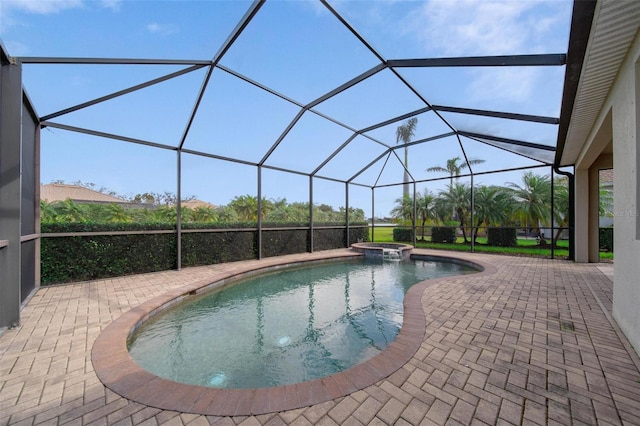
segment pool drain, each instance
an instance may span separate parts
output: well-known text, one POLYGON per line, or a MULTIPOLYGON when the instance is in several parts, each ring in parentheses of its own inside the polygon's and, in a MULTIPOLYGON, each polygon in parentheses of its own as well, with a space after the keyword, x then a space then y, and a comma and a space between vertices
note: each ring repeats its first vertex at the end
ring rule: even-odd
POLYGON ((227 381, 227 377, 224 373, 220 372, 215 374, 211 376, 208 383, 210 386, 217 387, 225 387, 227 381))
POLYGON ((277 341, 277 345, 281 347, 286 346, 290 344, 291 340, 289 336, 281 336, 277 341))

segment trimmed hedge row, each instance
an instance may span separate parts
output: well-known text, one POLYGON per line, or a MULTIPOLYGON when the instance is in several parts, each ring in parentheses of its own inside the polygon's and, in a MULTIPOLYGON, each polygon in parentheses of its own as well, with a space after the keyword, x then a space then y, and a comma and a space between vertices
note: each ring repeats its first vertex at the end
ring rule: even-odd
MULTIPOLYGON (((498 228, 488 228, 488 245, 506 247, 513 247, 517 245, 517 237, 516 228, 510 227, 500 227, 498 228)), ((431 227, 431 242, 436 243, 457 243, 457 234, 456 236, 457 227, 431 227)), ((393 229, 393 242, 409 242, 413 241, 413 232, 411 228, 397 227, 393 229)))
POLYGON ((294 229, 290 230, 286 229, 281 229, 276 231, 270 230, 262 232, 262 255, 265 257, 271 257, 286 254, 291 254, 307 252, 309 251, 309 237, 308 239, 309 229, 294 229))
POLYGON ((366 225, 359 225, 356 227, 350 227, 349 232, 349 240, 347 243, 347 233, 345 228, 336 228, 314 229, 313 233, 314 249, 318 251, 331 249, 349 246, 360 241, 365 242, 369 241, 369 227, 366 225))
POLYGON ((456 243, 456 227, 433 227, 432 230, 431 241, 435 243, 456 243))
POLYGON ((600 249, 609 252, 613 252, 614 248, 614 236, 613 227, 607 227, 605 228, 599 228, 599 241, 600 249))
POLYGON ((517 235, 516 228, 510 227, 498 227, 496 228, 488 228, 487 235, 487 244, 491 246, 510 247, 515 247, 517 244, 517 235))
POLYGON ((257 257, 257 232, 253 230, 245 231, 214 232, 182 233, 181 251, 181 260, 183 266, 196 266, 254 259, 257 257))
MULTIPOLYGON (((431 241, 437 243, 456 243, 456 227, 431 227, 431 241)), ((393 229, 393 242, 402 242, 409 243, 413 241, 413 230, 410 228, 405 228, 397 227, 393 229)))
MULTIPOLYGON (((176 233, 157 234, 97 235, 41 237, 41 281, 43 285, 114 277, 118 276, 175 269, 177 252, 176 233)), ((181 249, 181 261, 183 266, 195 266, 258 258, 256 223, 242 223, 215 225, 190 223, 182 229, 229 229, 229 231, 203 232, 186 232, 182 234, 181 249)), ((269 230, 263 230, 262 253, 265 257, 309 251, 309 229, 291 229, 291 224, 268 224, 269 230)), ((42 223, 41 233, 61 233, 176 230, 174 224, 128 224, 62 223, 48 224, 42 223)), ((314 250, 321 250, 345 247, 346 232, 344 228, 314 229, 314 250)), ((368 241, 368 225, 358 224, 350 229, 350 242, 368 241)))
POLYGON ((393 230, 393 241, 396 242, 412 242, 413 240, 413 229, 409 228, 403 228, 395 227, 393 230))
POLYGON ((176 267, 176 234, 140 234, 138 235, 59 237, 41 239, 41 281, 43 285, 54 283, 62 283, 88 280, 173 269, 176 267))

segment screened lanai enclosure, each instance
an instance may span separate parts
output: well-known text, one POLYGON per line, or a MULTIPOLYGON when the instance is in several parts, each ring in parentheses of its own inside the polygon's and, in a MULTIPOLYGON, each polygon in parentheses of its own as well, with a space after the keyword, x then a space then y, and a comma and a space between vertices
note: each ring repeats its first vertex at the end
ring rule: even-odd
MULTIPOLYGON (((77 9, 31 15, 30 27, 17 25, 21 11, 4 6, 4 15, 15 18, 3 27, 0 124, 1 132, 0 163, 0 254, 1 328, 18 323, 20 306, 41 282, 41 247, 65 239, 68 251, 82 238, 107 239, 148 237, 140 244, 124 242, 130 250, 166 251, 169 261, 152 270, 189 267, 188 251, 209 245, 232 254, 209 259, 210 263, 342 247, 370 236, 371 225, 384 220, 405 195, 414 201, 424 192, 449 192, 457 183, 470 187, 469 210, 474 215, 474 192, 478 187, 520 182, 525 170, 550 177, 566 176, 571 189, 571 167, 556 168, 556 149, 563 133, 560 117, 563 93, 580 70, 581 58, 568 56, 570 20, 579 18, 580 2, 509 2, 497 11, 486 3, 428 2, 342 2, 236 1, 230 2, 94 2, 77 9), (80 182, 95 184, 129 200, 140 194, 176 194, 171 227, 97 229, 85 223, 74 228, 41 230, 40 184, 80 182), (181 203, 195 198, 217 209, 239 199, 252 200, 253 222, 245 226, 186 226, 181 203), (309 210, 304 222, 286 226, 264 217, 264 203, 302 203, 309 210), (339 221, 328 222, 314 207, 327 206, 342 215, 339 221), (458 169, 455 174, 447 166, 453 160, 458 169)), ((551 207, 549 226, 559 228, 551 207)), ((415 228, 418 205, 413 202, 412 222, 415 228)))

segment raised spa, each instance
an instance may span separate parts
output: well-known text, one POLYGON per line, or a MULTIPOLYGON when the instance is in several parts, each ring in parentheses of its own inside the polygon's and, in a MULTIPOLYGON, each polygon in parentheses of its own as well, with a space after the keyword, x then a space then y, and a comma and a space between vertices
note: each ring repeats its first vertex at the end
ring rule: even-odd
POLYGON ((471 273, 478 270, 460 264, 423 259, 397 262, 390 262, 358 257, 358 260, 336 261, 286 269, 254 276, 192 298, 164 311, 141 325, 129 339, 129 351, 137 363, 155 375, 182 383, 221 388, 256 388, 286 385, 324 377, 347 369, 376 355, 394 340, 403 323, 403 296, 413 284, 431 278, 471 273))
POLYGON ((387 260, 396 260, 398 261, 410 259, 412 251, 414 247, 410 245, 398 243, 386 243, 364 242, 359 243, 355 243, 351 245, 351 249, 356 252, 361 253, 366 257, 387 260))

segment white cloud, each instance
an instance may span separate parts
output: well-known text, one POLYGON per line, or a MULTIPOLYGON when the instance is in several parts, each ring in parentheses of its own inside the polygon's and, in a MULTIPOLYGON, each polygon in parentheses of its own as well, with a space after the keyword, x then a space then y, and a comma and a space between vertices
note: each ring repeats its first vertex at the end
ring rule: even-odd
MULTIPOLYGON (((69 9, 84 7, 82 0, 0 0, 0 35, 5 35, 6 32, 13 28, 23 27, 27 29, 29 25, 19 17, 19 13, 36 14, 44 15, 57 13, 69 9)), ((18 50, 25 50, 26 46, 22 45, 18 50)), ((10 40, 5 40, 8 45, 12 44, 10 40)))
POLYGON ((156 22, 152 22, 145 27, 149 32, 159 34, 167 35, 175 33, 179 30, 177 26, 173 24, 161 24, 156 22))
MULTIPOLYGON (((549 1, 483 0, 431 0, 416 10, 406 29, 421 45, 421 50, 426 57, 446 57, 512 55, 542 53, 558 53, 559 26, 566 18, 566 2, 549 1)), ((540 71, 534 68, 524 67, 500 67, 470 69, 470 79, 466 90, 470 102, 490 101, 494 104, 514 103, 525 104, 534 93, 535 85, 540 83, 540 71)))
POLYGON ((3 0, 2 3, 3 12, 6 12, 10 10, 18 10, 30 13, 43 14, 49 14, 56 13, 68 9, 83 7, 83 3, 82 0, 3 0))
POLYGON ((121 9, 122 1, 123 0, 101 0, 102 7, 106 9, 109 9, 115 12, 119 11, 121 9))
POLYGON ((303 1, 301 2, 296 2, 296 5, 299 5, 301 7, 311 11, 316 15, 320 15, 327 14, 329 13, 328 9, 321 3, 317 1, 303 1))
POLYGON ((468 95, 475 100, 488 101, 495 103, 502 101, 524 103, 532 96, 538 77, 538 73, 536 69, 528 67, 501 67, 503 68, 479 69, 474 71, 474 78, 468 89, 469 91, 468 95))
POLYGON ((500 55, 520 53, 527 48, 531 54, 531 34, 537 30, 537 21, 528 19, 527 12, 541 3, 530 1, 513 1, 489 0, 485 1, 465 0, 432 0, 424 5, 410 26, 424 46, 426 51, 435 52, 445 55, 463 56, 468 55, 500 55))

